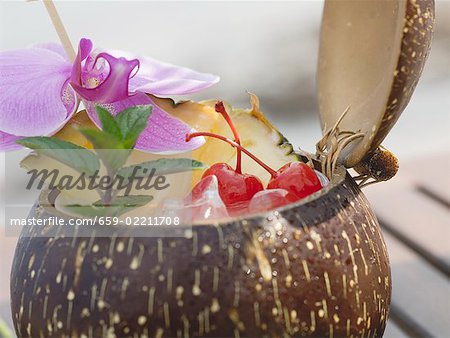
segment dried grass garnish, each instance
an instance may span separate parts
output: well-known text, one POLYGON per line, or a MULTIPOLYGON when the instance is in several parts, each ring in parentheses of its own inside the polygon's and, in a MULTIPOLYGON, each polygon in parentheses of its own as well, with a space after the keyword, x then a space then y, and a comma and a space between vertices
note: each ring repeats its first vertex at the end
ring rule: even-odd
POLYGON ((322 173, 326 175, 330 181, 332 178, 342 152, 350 143, 365 136, 365 133, 356 133, 349 131, 341 131, 339 127, 340 124, 348 112, 351 107, 347 107, 336 122, 333 127, 326 132, 323 137, 316 145, 316 154, 322 165, 322 173))
MULTIPOLYGON (((347 131, 341 131, 339 125, 345 117, 349 110, 348 106, 336 122, 333 127, 326 132, 323 137, 316 145, 316 151, 317 157, 320 161, 322 166, 322 172, 331 180, 342 153, 347 146, 356 140, 363 138, 366 134, 347 131)), ((354 177, 360 188, 379 182, 391 179, 397 172, 399 167, 397 159, 394 154, 381 145, 353 168, 359 175, 354 177)))
POLYGON ((313 159, 313 155, 310 153, 300 148, 299 148, 297 152, 297 153, 306 158, 306 163, 310 168, 315 169, 313 159))

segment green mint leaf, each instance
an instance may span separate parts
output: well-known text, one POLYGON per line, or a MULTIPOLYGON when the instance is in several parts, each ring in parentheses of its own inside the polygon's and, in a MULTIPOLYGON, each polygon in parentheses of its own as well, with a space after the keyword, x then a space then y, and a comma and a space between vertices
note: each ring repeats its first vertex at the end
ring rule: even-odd
POLYGON ((102 200, 95 201, 92 205, 81 205, 77 204, 69 205, 64 206, 65 209, 71 212, 81 216, 86 217, 93 218, 97 216, 119 216, 132 210, 140 207, 144 206, 153 200, 153 196, 143 195, 133 195, 129 196, 122 196, 116 197, 106 206, 102 200))
POLYGON ((96 155, 92 152, 84 148, 67 141, 60 140, 56 138, 44 137, 28 137, 15 141, 21 145, 34 150, 41 154, 52 158, 82 173, 92 174, 100 168, 100 164, 96 155))
POLYGON ((108 110, 102 107, 97 105, 96 107, 96 111, 101 123, 103 131, 116 137, 121 140, 123 136, 118 124, 115 119, 110 113, 108 110))
POLYGON ((114 210, 114 216, 119 216, 130 211, 144 206, 153 200, 153 196, 143 195, 132 195, 130 196, 122 196, 116 197, 111 201, 110 205, 114 210))
POLYGON ((97 129, 91 128, 80 128, 80 132, 90 141, 95 149, 125 149, 125 148, 121 140, 117 137, 113 135, 97 129))
MULTIPOLYGON (((132 208, 135 208, 143 206, 147 204, 151 201, 153 200, 153 196, 145 195, 130 195, 128 196, 120 196, 116 197, 109 203, 108 207, 132 208)), ((93 205, 97 207, 101 206, 105 207, 102 201, 101 200, 96 202, 93 205)))
POLYGON ((139 136, 146 127, 153 108, 151 105, 142 105, 138 106, 132 107, 126 109, 122 111, 116 115, 115 120, 119 126, 124 144, 128 148, 133 148, 139 136))
POLYGON ((66 210, 81 216, 86 217, 93 218, 96 216, 119 216, 132 210, 140 207, 144 206, 153 200, 153 196, 141 195, 133 195, 129 196, 122 196, 116 197, 112 200, 110 204, 106 205, 104 203, 101 199, 97 201, 91 205, 81 205, 77 204, 69 205, 65 206, 66 210))
POLYGON ((135 178, 142 177, 146 177, 150 175, 153 169, 155 170, 155 175, 160 175, 178 173, 186 171, 195 170, 202 170, 206 168, 204 164, 198 161, 190 159, 185 158, 175 159, 161 159, 150 161, 145 162, 120 169, 117 173, 117 175, 126 178, 132 177, 133 173, 135 178))
POLYGON ((103 206, 85 205, 74 204, 72 205, 65 205, 64 208, 72 213, 85 217, 94 218, 92 217, 99 216, 104 216, 113 214, 117 211, 115 209, 114 211, 103 206))
POLYGON ((123 166, 130 154, 130 150, 125 147, 122 141, 115 136, 111 134, 107 133, 103 131, 91 128, 83 128, 79 130, 93 145, 96 152, 106 167, 110 170, 114 171, 123 166))

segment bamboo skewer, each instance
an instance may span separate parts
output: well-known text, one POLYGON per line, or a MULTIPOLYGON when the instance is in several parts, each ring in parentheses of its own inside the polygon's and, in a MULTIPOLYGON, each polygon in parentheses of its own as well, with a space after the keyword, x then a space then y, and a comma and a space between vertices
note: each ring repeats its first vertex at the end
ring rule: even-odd
POLYGON ((67 54, 70 61, 72 62, 75 60, 76 54, 72 44, 65 28, 55 6, 52 0, 43 0, 43 2, 49 15, 52 22, 61 42, 63 47, 67 54))

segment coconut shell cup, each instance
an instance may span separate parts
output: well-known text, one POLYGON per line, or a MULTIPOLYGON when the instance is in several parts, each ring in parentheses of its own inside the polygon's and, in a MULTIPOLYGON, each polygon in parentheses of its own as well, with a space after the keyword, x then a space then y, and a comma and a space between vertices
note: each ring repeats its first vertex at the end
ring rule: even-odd
MULTIPOLYGON (((185 226, 180 237, 132 237, 132 230, 118 229, 112 237, 67 237, 62 227, 49 238, 45 229, 34 227, 24 230, 16 250, 11 282, 12 310, 16 331, 19 337, 212 337, 367 336, 382 336, 389 313, 391 280, 388 256, 378 223, 366 199, 351 177, 341 168, 332 184, 301 202, 275 211, 222 223, 185 226)), ((52 214, 37 205, 30 216, 45 218, 52 214)))
POLYGON ((341 160, 347 168, 351 168, 372 154, 381 143, 394 125, 407 105, 415 89, 430 51, 431 42, 434 28, 434 0, 374 0, 366 1, 344 0, 330 0, 325 2, 321 28, 318 71, 318 98, 321 122, 324 131, 332 126, 346 109, 350 111, 340 124, 341 130, 364 133, 364 139, 351 144, 343 154, 341 160))
MULTIPOLYGON (((338 120, 343 110, 350 104, 349 112, 342 122, 343 131, 365 133, 363 139, 351 144, 345 151, 331 183, 320 191, 297 203, 267 213, 216 223, 187 225, 179 229, 179 237, 142 237, 135 234, 149 229, 117 228, 112 236, 104 237, 93 232, 80 236, 68 236, 67 229, 53 229, 34 227, 24 229, 17 245, 11 278, 12 315, 18 337, 211 337, 382 336, 389 313, 391 281, 388 257, 378 223, 364 195, 344 167, 352 167, 373 154, 408 102, 419 77, 429 51, 434 13, 433 0, 336 1, 326 2, 322 26, 319 68, 319 103, 324 132, 338 120)), ((57 213, 55 209, 43 207, 38 203, 29 217, 46 218, 57 213)))

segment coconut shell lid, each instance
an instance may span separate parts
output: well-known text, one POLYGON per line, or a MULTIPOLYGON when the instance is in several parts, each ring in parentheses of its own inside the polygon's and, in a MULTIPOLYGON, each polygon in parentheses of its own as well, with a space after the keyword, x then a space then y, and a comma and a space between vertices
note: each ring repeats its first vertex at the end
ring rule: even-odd
POLYGON ((374 151, 380 144, 397 120, 409 101, 421 74, 426 59, 429 53, 434 23, 434 0, 326 0, 324 8, 320 40, 318 75, 318 96, 321 121, 323 132, 334 125, 344 111, 350 108, 339 126, 341 131, 361 132, 365 134, 364 138, 357 140, 350 144, 342 154, 341 159, 346 167, 352 167, 374 151))

